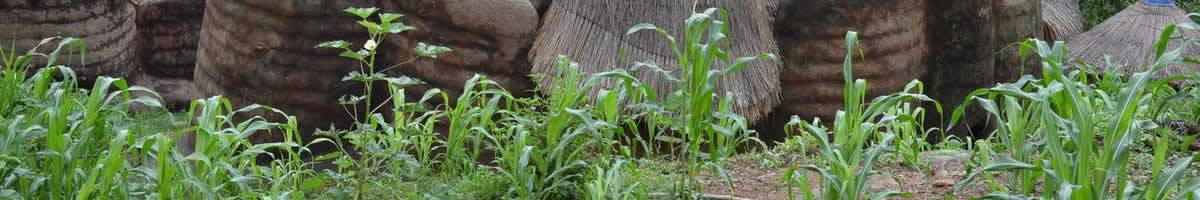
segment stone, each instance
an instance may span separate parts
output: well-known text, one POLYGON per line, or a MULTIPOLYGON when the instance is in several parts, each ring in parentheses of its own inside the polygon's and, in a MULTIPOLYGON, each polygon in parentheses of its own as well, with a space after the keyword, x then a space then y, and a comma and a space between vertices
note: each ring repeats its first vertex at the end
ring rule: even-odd
POLYGON ((869 177, 866 184, 868 189, 875 191, 880 191, 895 190, 900 187, 900 183, 896 179, 891 176, 884 174, 879 174, 877 175, 873 175, 869 177))

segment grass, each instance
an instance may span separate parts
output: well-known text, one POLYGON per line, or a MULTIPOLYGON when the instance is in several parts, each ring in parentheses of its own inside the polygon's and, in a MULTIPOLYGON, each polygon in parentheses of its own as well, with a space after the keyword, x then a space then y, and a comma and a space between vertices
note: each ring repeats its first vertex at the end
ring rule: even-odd
MULTIPOLYGON (((894 161, 914 170, 931 169, 920 154, 934 149, 972 152, 971 177, 958 184, 963 187, 982 179, 993 192, 983 198, 1018 199, 1185 199, 1200 196, 1200 178, 1195 177, 1194 156, 1188 145, 1196 136, 1169 130, 1166 122, 1200 122, 1196 87, 1172 88, 1168 80, 1152 80, 1150 71, 1130 75, 1089 73, 1090 66, 1065 62, 1065 46, 1032 40, 1023 44, 1025 50, 1043 58, 1044 74, 976 91, 967 102, 984 108, 996 128, 990 138, 943 137, 941 144, 926 143, 947 127, 928 127, 924 116, 943 114, 939 103, 923 95, 924 85, 916 79, 901 91, 867 100, 868 82, 852 76, 855 54, 864 60, 856 32, 847 33, 844 72, 845 107, 830 124, 793 118, 787 127, 791 137, 768 152, 744 118, 731 112, 731 99, 715 90, 718 80, 755 62, 776 61, 775 55, 763 54, 742 58, 729 58, 728 17, 721 9, 696 10, 685 22, 682 33, 670 33, 649 23, 632 26, 627 33, 651 32, 669 39, 679 71, 660 73, 679 88, 663 96, 631 75, 646 70, 664 72, 656 63, 639 62, 609 72, 583 73, 569 57, 559 57, 557 74, 545 74, 560 84, 539 88, 549 95, 520 98, 481 74, 469 79, 457 97, 436 89, 411 97, 407 91, 421 80, 387 73, 418 59, 435 58, 451 49, 423 43, 413 47, 417 54, 393 66, 381 66, 375 57, 389 36, 416 30, 402 23, 402 15, 371 8, 351 8, 344 11, 361 19, 356 23, 368 31, 361 47, 346 41, 323 42, 315 47, 341 49, 341 56, 359 62, 358 70, 346 75, 343 80, 364 86, 340 99, 354 125, 317 131, 321 137, 305 141, 296 118, 264 104, 238 108, 220 96, 195 100, 184 114, 163 111, 153 92, 117 78, 101 77, 83 89, 68 65, 82 61, 86 44, 75 38, 49 38, 39 45, 56 46, 49 52, 17 52, 14 45, 0 50, 0 198, 6 199, 474 199, 695 199, 715 197, 711 193, 736 191, 731 157, 755 154, 763 165, 788 167, 781 179, 794 199, 871 199, 915 197, 906 191, 876 191, 865 185, 871 175, 880 175, 879 166, 894 161), (329 143, 337 148, 330 152, 312 152, 309 146, 329 143), (137 104, 161 109, 140 113, 128 108, 137 104), (274 138, 266 143, 251 142, 251 138, 274 138), (1148 152, 1144 159, 1131 156, 1135 151, 1148 152), (1145 166, 1130 166, 1130 161, 1148 161, 1145 166), (616 83, 613 87, 598 87, 604 80, 616 83), (713 192, 711 180, 724 183, 713 192)), ((1152 69, 1181 62, 1197 62, 1161 42, 1152 69)), ((1166 42, 1174 29, 1192 26, 1171 27, 1161 38, 1166 42)), ((956 119, 966 114, 961 106, 951 114, 956 119)))

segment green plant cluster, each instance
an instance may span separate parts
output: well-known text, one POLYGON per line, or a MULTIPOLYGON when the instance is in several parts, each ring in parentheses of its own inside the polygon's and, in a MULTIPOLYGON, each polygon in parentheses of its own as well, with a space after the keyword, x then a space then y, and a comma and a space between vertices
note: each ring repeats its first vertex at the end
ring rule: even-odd
MULTIPOLYGON (((984 108, 996 127, 989 137, 975 141, 968 148, 979 163, 970 175, 956 187, 955 191, 973 184, 978 176, 993 179, 998 171, 1014 173, 1001 184, 991 179, 989 186, 996 191, 981 198, 988 199, 1200 199, 1200 179, 1189 169, 1197 158, 1194 153, 1173 161, 1168 160, 1173 149, 1187 152, 1195 136, 1178 142, 1154 123, 1166 114, 1188 119, 1196 99, 1184 100, 1194 95, 1195 87, 1174 88, 1171 81, 1196 80, 1195 75, 1180 75, 1156 81, 1152 76, 1168 66, 1184 63, 1199 64, 1198 59, 1181 56, 1188 48, 1167 49, 1169 41, 1178 39, 1195 46, 1195 39, 1175 37, 1178 28, 1195 29, 1195 25, 1171 26, 1164 30, 1157 43, 1153 65, 1143 67, 1146 71, 1127 76, 1113 72, 1095 73, 1092 66, 1082 63, 1066 63, 1066 46, 1061 42, 1051 45, 1034 38, 1022 44, 1021 52, 1032 52, 1041 57, 1043 69, 1042 80, 1028 74, 1017 81, 975 91, 952 114, 950 124, 956 124, 967 106, 975 103, 984 108), (1139 138, 1157 129, 1162 134, 1151 145, 1153 152, 1150 180, 1140 185, 1131 180, 1131 155, 1139 138)), ((786 171, 782 181, 787 184, 789 196, 805 199, 883 199, 891 197, 909 197, 910 194, 891 191, 873 191, 865 187, 868 177, 876 174, 873 166, 879 159, 903 146, 920 145, 908 148, 914 155, 902 152, 899 156, 916 168, 921 164, 910 159, 929 146, 908 137, 922 138, 933 130, 920 129, 918 121, 921 111, 912 108, 906 103, 935 102, 920 94, 920 82, 915 81, 900 92, 876 98, 864 105, 866 82, 845 75, 845 110, 837 112, 832 131, 821 126, 819 118, 810 123, 793 117, 788 129, 811 135, 819 146, 816 164, 795 166, 786 171), (805 173, 801 169, 813 172, 820 177, 820 192, 814 192, 805 173), (800 188, 801 194, 795 194, 793 188, 800 188)), ((849 74, 857 44, 857 33, 851 32, 846 37, 848 51, 844 71, 849 74)))
MULTIPOLYGON (((332 142, 339 151, 318 156, 317 161, 332 161, 337 167, 311 179, 328 189, 330 198, 369 198, 369 188, 385 188, 399 180, 487 171, 495 173, 499 183, 508 186, 493 195, 473 198, 561 199, 568 198, 610 199, 615 198, 646 198, 650 193, 627 186, 624 181, 638 163, 635 156, 652 157, 671 155, 687 171, 676 178, 667 196, 691 199, 703 190, 696 177, 704 170, 729 177, 723 163, 740 146, 757 140, 744 119, 730 111, 731 100, 715 92, 717 80, 728 74, 737 72, 757 59, 774 59, 773 55, 761 54, 754 57, 731 59, 726 50, 727 14, 715 8, 696 13, 685 21, 685 30, 680 41, 664 30, 649 24, 635 25, 627 34, 647 30, 657 32, 672 42, 681 71, 678 77, 670 73, 661 74, 677 83, 679 89, 664 98, 623 69, 592 74, 580 73, 577 64, 565 57, 558 58, 558 73, 549 74, 558 85, 538 89, 547 91, 547 96, 515 97, 497 83, 480 74, 470 78, 456 97, 437 89, 427 91, 419 98, 406 97, 408 87, 422 83, 418 80, 402 76, 389 76, 386 71, 406 64, 377 69, 375 59, 377 48, 389 35, 403 33, 414 29, 396 21, 402 15, 378 12, 373 8, 350 8, 345 11, 361 18, 358 24, 367 29, 368 38, 361 49, 345 41, 323 42, 316 47, 342 49, 342 57, 359 61, 359 70, 351 73, 342 79, 365 85, 363 93, 344 97, 342 102, 355 118, 355 125, 348 129, 333 129, 321 131, 327 138, 316 142, 332 142), (386 84, 388 91, 372 91, 372 84, 386 84), (605 81, 616 83, 614 88, 598 88, 598 84, 605 81), (389 98, 379 101, 371 98, 382 92, 389 98), (436 105, 429 100, 452 103, 436 105)), ((433 58, 451 49, 421 43, 415 48, 416 56, 433 58)), ((639 62, 628 70, 650 70, 662 72, 655 63, 639 62)))
MULTIPOLYGON (((1160 38, 1153 56, 1155 62, 1142 68, 1148 70, 1127 76, 1111 72, 1099 73, 1087 73, 1092 67, 1082 63, 1066 63, 1066 46, 1060 42, 1052 45, 1042 41, 1031 40, 1023 44, 1022 52, 1034 52, 1043 59, 1043 79, 1026 76, 1016 82, 976 91, 968 97, 968 102, 975 102, 987 110, 998 127, 992 140, 998 141, 996 151, 1005 153, 992 155, 986 165, 969 176, 959 187, 967 185, 978 175, 995 171, 1010 171, 1016 174, 1009 181, 1012 191, 998 191, 986 197, 992 198, 1015 199, 1038 197, 1046 199, 1194 199, 1200 196, 1200 178, 1188 176, 1190 166, 1196 159, 1196 154, 1186 155, 1168 167, 1168 150, 1179 144, 1166 137, 1160 138, 1152 146, 1154 150, 1149 184, 1137 185, 1130 178, 1131 156, 1137 139, 1156 126, 1157 111, 1166 101, 1155 102, 1155 93, 1178 93, 1170 84, 1171 79, 1153 80, 1152 76, 1167 66, 1185 62, 1196 63, 1195 59, 1181 56, 1186 49, 1166 49, 1177 27, 1173 25, 1165 29, 1160 38)), ((962 113, 962 106, 953 115, 956 120, 962 113)))
MULTIPOLYGON (((81 87, 70 68, 54 63, 83 61, 84 42, 73 38, 49 38, 26 53, 0 47, 0 199, 579 199, 685 199, 718 198, 707 194, 703 175, 721 178, 730 193, 736 190, 729 161, 742 150, 766 146, 742 117, 732 112, 731 95, 716 93, 717 81, 756 62, 776 61, 775 55, 763 54, 741 58, 730 57, 728 13, 718 9, 702 9, 685 20, 683 32, 675 35, 652 24, 635 24, 627 33, 653 32, 671 42, 679 72, 668 72, 649 62, 635 62, 625 69, 589 74, 580 72, 578 64, 560 55, 556 74, 548 74, 557 85, 541 88, 545 96, 517 97, 482 74, 469 79, 457 96, 435 88, 415 97, 407 91, 422 81, 388 72, 419 59, 434 58, 452 49, 418 42, 411 59, 389 66, 380 66, 375 57, 388 37, 416 29, 399 21, 403 15, 366 8, 349 8, 344 11, 359 18, 357 24, 368 31, 362 46, 346 41, 328 41, 315 47, 342 50, 341 57, 358 61, 358 69, 342 79, 363 86, 363 91, 342 96, 340 103, 355 123, 316 131, 320 137, 304 142, 295 117, 261 104, 237 109, 221 96, 195 100, 180 120, 168 113, 168 127, 132 111, 131 107, 161 107, 154 92, 114 78, 101 77, 88 88, 81 87), (644 71, 660 74, 678 85, 664 97, 631 74, 644 71), (330 144, 336 148, 331 152, 311 152, 310 146, 330 144), (252 143, 252 136, 280 139, 270 143, 252 143), (54 45, 49 54, 37 51, 44 45, 54 45)), ((867 100, 867 82, 851 74, 856 55, 865 58, 856 32, 846 34, 847 55, 844 62, 845 106, 828 126, 817 119, 806 121, 794 116, 786 128, 793 137, 775 147, 812 158, 805 164, 770 162, 791 165, 781 178, 791 199, 876 199, 914 197, 911 193, 872 190, 865 185, 870 176, 881 174, 876 167, 890 158, 912 169, 928 169, 920 154, 934 149, 971 151, 971 175, 958 184, 963 188, 983 179, 994 192, 984 199, 1200 199, 1200 181, 1189 168, 1197 157, 1171 152, 1187 152, 1197 136, 1178 135, 1159 124, 1173 121, 1200 122, 1200 92, 1194 87, 1173 88, 1172 81, 1197 79, 1183 75, 1164 80, 1152 80, 1152 74, 1171 64, 1199 62, 1167 47, 1176 29, 1196 26, 1170 26, 1162 35, 1149 70, 1128 76, 1111 73, 1093 73, 1089 65, 1065 62, 1065 44, 1031 40, 1022 44, 1022 52, 1040 55, 1044 74, 975 91, 951 114, 951 124, 964 115, 965 106, 982 106, 996 128, 989 138, 960 138, 943 135, 941 127, 926 127, 926 115, 943 115, 941 104, 924 95, 924 84, 914 79, 902 91, 867 100), (1152 153, 1149 181, 1131 180, 1131 153, 1146 144, 1152 153), (927 142, 933 134, 943 140, 936 146, 927 142)))
POLYGON ((130 110, 131 106, 162 107, 153 91, 137 86, 131 86, 123 79, 101 77, 89 88, 81 88, 72 70, 56 63, 60 60, 72 61, 76 53, 81 64, 85 54, 83 41, 73 38, 47 38, 27 53, 0 50, 4 62, 0 77, 0 166, 0 199, 170 199, 180 197, 211 199, 234 197, 272 199, 286 197, 298 193, 301 178, 307 175, 298 172, 306 165, 296 158, 276 157, 269 150, 298 151, 306 149, 297 144, 294 118, 288 118, 290 123, 271 123, 258 116, 238 123, 232 115, 261 109, 283 114, 269 107, 254 105, 235 111, 224 98, 216 97, 194 101, 188 113, 189 119, 195 119, 182 128, 172 130, 141 124, 130 110), (284 142, 253 144, 247 138, 258 131, 284 135, 284 142), (193 137, 194 149, 177 148, 176 144, 183 137, 193 137), (265 164, 256 162, 260 155, 279 159, 265 164), (49 53, 38 52, 39 47, 55 45, 56 40, 58 45, 49 53))

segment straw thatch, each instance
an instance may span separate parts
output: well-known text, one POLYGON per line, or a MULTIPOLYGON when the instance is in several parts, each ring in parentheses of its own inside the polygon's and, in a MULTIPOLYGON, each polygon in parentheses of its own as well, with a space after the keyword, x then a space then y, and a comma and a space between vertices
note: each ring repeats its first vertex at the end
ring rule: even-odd
POLYGON ((1043 36, 1046 41, 1065 41, 1085 31, 1085 20, 1080 9, 1078 0, 1041 0, 1042 11, 1041 15, 1045 27, 1043 36))
POLYGON ((924 0, 846 1, 842 0, 790 1, 781 6, 779 18, 776 22, 776 30, 785 64, 780 75, 784 103, 775 120, 787 120, 787 116, 798 115, 804 118, 820 117, 830 121, 838 109, 843 109, 843 62, 847 52, 844 37, 848 31, 860 32, 861 46, 865 59, 856 56, 853 72, 854 77, 868 80, 868 98, 902 90, 907 83, 924 75, 930 53, 926 35, 927 17, 924 0))
MULTIPOLYGON (((558 69, 554 61, 558 55, 565 55, 580 63, 581 71, 591 73, 626 68, 636 61, 652 61, 664 69, 678 73, 679 68, 675 62, 669 43, 659 35, 650 31, 626 36, 625 31, 636 24, 645 22, 655 24, 674 34, 680 34, 684 19, 691 15, 693 6, 692 1, 571 0, 567 1, 554 1, 542 20, 543 24, 530 52, 534 73, 554 74, 558 69)), ((739 73, 725 77, 719 84, 717 94, 733 93, 734 111, 746 117, 753 123, 767 114, 779 101, 779 87, 777 65, 767 61, 758 61, 739 73)), ((701 0, 699 8, 716 7, 729 11, 731 20, 730 35, 733 45, 730 56, 747 56, 759 53, 776 53, 777 49, 770 27, 771 23, 763 1, 759 0, 732 1, 728 0, 701 0)), ((652 86, 663 96, 674 90, 677 84, 654 72, 644 70, 633 73, 636 77, 652 86)), ((553 83, 548 77, 536 81, 543 86, 553 83)), ((612 87, 613 82, 604 82, 598 88, 612 87)))
MULTIPOLYGON (((1155 61, 1151 58, 1155 44, 1164 28, 1170 24, 1193 23, 1186 16, 1186 12, 1176 6, 1152 6, 1140 2, 1129 7, 1098 25, 1090 31, 1084 33, 1068 41, 1069 52, 1072 57, 1105 70, 1115 70, 1127 74, 1138 71, 1144 71, 1144 67, 1155 61), (1114 66, 1106 66, 1105 56, 1110 56, 1114 66)), ((1171 75, 1187 73, 1196 73, 1197 65, 1193 64, 1181 64, 1168 67, 1155 76, 1159 78, 1171 75)), ((1200 37, 1200 32, 1178 29, 1177 36, 1200 37)), ((1200 52, 1200 48, 1192 46, 1190 51, 1185 51, 1185 56, 1197 57, 1200 52)), ((1179 41, 1173 41, 1167 50, 1179 49, 1179 41)))

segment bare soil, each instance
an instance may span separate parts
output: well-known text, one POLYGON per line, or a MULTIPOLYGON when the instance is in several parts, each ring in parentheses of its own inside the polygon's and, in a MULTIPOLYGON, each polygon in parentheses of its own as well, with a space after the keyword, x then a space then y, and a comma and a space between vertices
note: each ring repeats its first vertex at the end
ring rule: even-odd
MULTIPOLYGON (((965 153, 945 152, 927 152, 922 155, 923 160, 930 164, 926 168, 918 170, 896 161, 884 161, 875 167, 878 174, 869 178, 868 187, 876 191, 888 190, 911 193, 913 199, 963 199, 981 196, 992 191, 980 184, 975 184, 963 187, 961 191, 953 194, 954 186, 966 177, 965 164, 970 158, 965 153)), ((712 197, 722 197, 726 199, 788 199, 788 193, 785 185, 781 181, 789 166, 802 165, 802 161, 774 166, 766 167, 750 156, 741 156, 730 159, 732 163, 728 164, 734 186, 734 190, 731 194, 724 178, 710 174, 703 174, 699 177, 705 182, 704 192, 712 197)), ((820 179, 818 175, 810 172, 808 182, 815 192, 819 192, 820 179)), ((800 191, 796 188, 795 192, 799 200, 800 191)))

